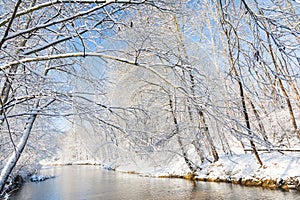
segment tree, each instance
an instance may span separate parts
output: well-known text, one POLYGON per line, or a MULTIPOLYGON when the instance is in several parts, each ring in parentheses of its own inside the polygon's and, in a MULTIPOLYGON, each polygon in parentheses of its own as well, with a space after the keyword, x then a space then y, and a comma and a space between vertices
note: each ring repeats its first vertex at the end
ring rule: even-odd
MULTIPOLYGON (((101 43, 117 29, 117 24, 122 22, 128 9, 146 6, 153 6, 157 7, 159 2, 137 1, 99 1, 81 0, 77 1, 61 0, 50 1, 38 0, 18 0, 9 4, 2 0, 0 11, 1 15, 0 30, 1 35, 0 42, 1 60, 0 64, 1 70, 1 127, 4 143, 10 143, 10 149, 6 151, 6 155, 1 158, 1 175, 0 188, 2 192, 9 176, 16 165, 25 147, 37 120, 43 120, 44 116, 67 116, 75 113, 67 113, 75 99, 82 99, 77 106, 81 113, 89 111, 82 109, 83 102, 95 102, 88 98, 86 94, 72 94, 72 86, 63 86, 69 83, 70 77, 85 79, 91 78, 75 74, 88 66, 81 65, 85 57, 92 56, 107 59, 120 59, 109 54, 109 49, 105 55, 101 43), (11 153, 10 159, 5 158, 11 153), (14 122, 18 126, 11 126, 14 122), (8 137, 3 136, 8 133, 8 137)), ((105 111, 110 109, 106 106, 100 103, 94 103, 105 111)), ((161 2, 159 6, 164 7, 161 2)))
POLYGON ((239 141, 245 151, 248 141, 260 165, 263 165, 256 148, 295 145, 295 138, 299 138, 299 128, 296 120, 299 113, 299 14, 297 2, 288 0, 277 2, 209 0, 197 1, 150 1, 52 0, 17 0, 13 2, 0 1, 0 59, 1 77, 0 81, 1 93, 0 125, 1 131, 1 178, 0 185, 2 190, 19 160, 32 136, 39 138, 38 130, 42 129, 45 120, 53 122, 55 117, 62 117, 73 122, 75 127, 86 127, 94 133, 78 136, 88 138, 85 145, 87 151, 94 152, 103 160, 112 159, 109 154, 121 149, 127 153, 122 155, 127 159, 129 155, 138 158, 147 157, 162 164, 171 163, 174 154, 181 156, 182 160, 191 171, 195 170, 206 160, 218 160, 222 150, 227 154, 232 152, 230 147, 239 141), (198 159, 192 155, 192 151, 199 153, 198 159), (109 145, 102 149, 107 143, 115 145, 115 149, 109 145), (277 115, 282 115, 284 119, 276 119, 277 115), (105 67, 108 71, 103 77, 105 67), (287 122, 285 116, 290 116, 287 122), (293 126, 290 130, 288 123, 293 126))

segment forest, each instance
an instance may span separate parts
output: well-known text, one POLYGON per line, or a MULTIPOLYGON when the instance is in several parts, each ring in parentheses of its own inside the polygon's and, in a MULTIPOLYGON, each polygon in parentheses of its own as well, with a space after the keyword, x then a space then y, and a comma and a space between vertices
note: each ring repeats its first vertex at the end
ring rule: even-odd
POLYGON ((179 0, 0 0, 0 152, 0 190, 2 194, 10 190, 17 177, 32 174, 40 165, 41 160, 54 163, 94 162, 110 168, 129 169, 136 172, 140 167, 160 169, 172 174, 177 163, 184 163, 177 169, 185 167, 192 174, 202 169, 204 165, 212 165, 224 157, 228 158, 244 154, 253 158, 259 167, 264 167, 267 161, 261 154, 267 152, 278 157, 286 155, 299 155, 300 145, 300 2, 296 0, 179 0))

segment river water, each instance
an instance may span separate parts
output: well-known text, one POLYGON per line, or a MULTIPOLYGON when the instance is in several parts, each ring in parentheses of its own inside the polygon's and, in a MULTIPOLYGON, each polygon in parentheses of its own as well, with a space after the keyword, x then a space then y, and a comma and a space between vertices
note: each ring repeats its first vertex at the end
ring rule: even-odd
POLYGON ((300 193, 296 191, 285 192, 278 190, 263 189, 259 187, 246 187, 223 183, 196 182, 180 179, 166 179, 143 177, 132 174, 127 174, 111 171, 104 170, 97 166, 65 166, 61 167, 53 167, 41 170, 39 174, 55 176, 57 177, 38 183, 30 182, 26 182, 20 190, 11 195, 10 199, 15 200, 99 200, 173 200, 190 200, 194 199, 205 200, 247 200, 252 199, 275 200, 293 200, 300 199, 300 193))

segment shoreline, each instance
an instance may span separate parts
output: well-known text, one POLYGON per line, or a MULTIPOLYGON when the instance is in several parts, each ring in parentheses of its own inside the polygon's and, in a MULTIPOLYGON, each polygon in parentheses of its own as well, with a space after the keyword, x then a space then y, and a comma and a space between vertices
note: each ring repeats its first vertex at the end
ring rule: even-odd
MULTIPOLYGON (((155 174, 132 171, 125 171, 107 167, 101 164, 97 163, 81 162, 75 163, 55 163, 44 165, 45 166, 53 167, 58 166, 99 166, 106 170, 113 171, 120 173, 133 174, 138 175, 143 177, 156 178, 182 179, 189 181, 202 182, 207 182, 224 183, 238 185, 248 187, 260 187, 264 189, 277 190, 287 191, 291 190, 295 190, 300 192, 300 186, 299 177, 274 178, 260 178, 256 177, 250 178, 241 178, 241 177, 237 179, 229 176, 227 178, 217 177, 206 175, 208 176, 203 176, 203 174, 193 173, 188 173, 183 175, 177 174, 164 174, 166 175, 159 174, 155 174)), ((19 183, 8 192, 8 197, 12 193, 20 189, 25 182, 24 180, 21 184, 19 183)), ((23 178, 27 180, 30 178, 31 177, 23 178)))
POLYGON ((268 179, 254 177, 252 178, 238 178, 238 179, 228 176, 227 178, 223 178, 211 176, 199 176, 197 172, 195 173, 188 173, 184 175, 174 174, 168 174, 164 175, 152 174, 134 171, 125 171, 112 168, 103 166, 102 164, 98 163, 80 162, 75 163, 55 163, 44 165, 47 166, 81 166, 79 165, 86 166, 100 166, 106 170, 113 171, 121 173, 132 174, 138 175, 143 177, 160 178, 168 178, 172 179, 175 178, 188 180, 192 181, 209 182, 224 183, 233 184, 250 187, 259 187, 286 191, 289 190, 296 190, 300 192, 300 183, 298 177, 276 178, 266 178, 268 179))
POLYGON ((162 178, 180 178, 193 181, 210 182, 214 182, 234 184, 245 186, 252 186, 272 189, 285 190, 296 190, 300 192, 300 172, 299 168, 300 162, 300 153, 289 153, 283 154, 276 152, 267 152, 259 154, 261 157, 264 163, 261 167, 257 162, 252 153, 242 154, 238 154, 231 156, 221 155, 219 161, 212 163, 206 163, 197 165, 202 169, 195 172, 196 173, 191 173, 188 169, 181 171, 177 169, 182 169, 185 165, 184 161, 181 166, 175 163, 173 168, 170 167, 169 171, 149 170, 145 169, 145 171, 141 170, 134 171, 136 170, 129 166, 130 170, 126 170, 127 166, 115 170, 120 172, 137 174, 143 176, 162 178))
POLYGON ((210 177, 201 177, 197 176, 197 173, 193 174, 189 173, 185 175, 175 175, 177 174, 164 175, 146 174, 138 172, 132 171, 122 171, 114 170, 114 171, 122 173, 130 174, 134 174, 145 177, 156 178, 162 178, 179 179, 183 179, 191 181, 207 182, 224 183, 239 185, 249 187, 258 187, 270 189, 275 190, 281 190, 285 191, 292 190, 296 190, 300 192, 300 185, 299 180, 293 177, 289 177, 286 179, 269 179, 249 178, 251 179, 246 178, 232 179, 229 177, 225 179, 224 179, 217 177, 218 178, 210 177))
POLYGON ((276 152, 267 152, 259 154, 264 162, 263 166, 258 165, 254 157, 251 153, 243 154, 238 154, 231 156, 221 155, 219 161, 212 163, 206 162, 198 165, 201 169, 194 173, 190 173, 183 160, 176 160, 167 167, 154 167, 141 162, 137 165, 129 164, 118 165, 114 164, 105 164, 92 160, 69 162, 42 162, 41 166, 57 166, 80 165, 91 165, 100 166, 104 169, 123 173, 134 174, 145 177, 164 178, 179 178, 193 181, 210 182, 237 184, 243 186, 252 186, 272 189, 285 190, 296 190, 300 192, 300 170, 299 172, 300 157, 300 153, 289 153, 283 154, 276 152))

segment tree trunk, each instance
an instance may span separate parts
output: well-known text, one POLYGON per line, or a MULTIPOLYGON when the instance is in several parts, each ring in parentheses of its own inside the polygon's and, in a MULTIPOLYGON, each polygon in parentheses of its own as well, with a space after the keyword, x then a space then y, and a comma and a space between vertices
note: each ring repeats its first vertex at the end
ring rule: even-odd
MULTIPOLYGON (((218 161, 219 157, 212 138, 210 134, 209 129, 205 121, 205 119, 203 111, 202 112, 197 104, 195 107, 197 111, 199 118, 199 123, 200 127, 202 127, 200 131, 202 130, 209 143, 211 150, 211 152, 214 158, 214 162, 218 161)), ((180 44, 183 50, 184 55, 186 60, 188 60, 186 49, 179 26, 176 16, 174 14, 174 21, 178 35, 180 44)), ((192 96, 187 98, 190 98, 195 101, 195 81, 194 76, 190 67, 187 68, 188 72, 189 80, 191 84, 190 89, 192 96)), ((190 114, 190 118, 192 118, 192 115, 190 111, 189 116, 190 114)), ((191 109, 192 108, 188 107, 188 110, 191 111, 191 109)), ((200 146, 194 146, 197 148, 200 146)), ((199 148, 197 151, 201 151, 199 148)), ((200 159, 202 159, 201 156, 200 159)))
POLYGON ((37 115, 37 113, 33 113, 28 119, 28 120, 25 126, 23 134, 18 144, 15 148, 13 153, 9 158, 6 163, 4 167, 1 171, 0 182, 0 192, 2 192, 8 178, 18 161, 25 147, 30 134, 35 120, 37 115))
POLYGON ((213 140, 209 132, 208 125, 207 127, 206 122, 204 116, 204 114, 198 107, 198 112, 200 119, 199 118, 200 122, 200 125, 202 125, 201 130, 202 128, 202 131, 207 139, 210 146, 212 155, 213 155, 214 161, 215 162, 216 162, 220 159, 219 158, 217 151, 213 142, 213 140))
MULTIPOLYGON (((237 40, 238 41, 239 39, 236 31, 226 19, 225 15, 223 8, 222 2, 220 2, 221 14, 221 22, 223 30, 227 39, 228 50, 229 56, 229 62, 231 66, 234 77, 236 79, 239 90, 239 93, 241 100, 242 111, 246 125, 247 131, 250 137, 250 145, 257 160, 260 165, 262 166, 263 164, 257 151, 255 145, 253 141, 253 135, 251 130, 250 121, 247 109, 245 98, 244 90, 243 86, 242 81, 236 69, 235 64, 237 60, 235 60, 232 52, 233 48, 231 43, 231 39, 232 37, 231 32, 234 32, 235 36, 237 40), (226 29, 226 25, 230 24, 231 28, 230 30, 226 29)), ((239 41, 238 43, 237 41, 238 49, 237 49, 239 52, 239 41)))
POLYGON ((259 128, 262 136, 265 142, 269 143, 268 138, 266 134, 266 132, 264 126, 262 122, 259 114, 254 104, 250 99, 248 96, 247 98, 252 108, 254 114, 258 123, 259 128))
POLYGON ((242 108, 243 115, 245 120, 248 133, 249 134, 251 138, 250 139, 250 143, 252 150, 253 148, 253 153, 254 153, 257 160, 260 165, 262 166, 263 164, 257 151, 254 143, 252 138, 253 136, 253 134, 251 130, 250 121, 246 105, 245 96, 243 86, 239 76, 234 66, 232 66, 233 72, 236 77, 236 81, 237 80, 240 93, 242 108))
POLYGON ((203 151, 199 142, 200 141, 194 140, 193 143, 194 146, 198 155, 200 158, 201 163, 203 163, 205 159, 203 151))
POLYGON ((177 136, 177 140, 181 150, 183 157, 185 161, 185 162, 191 171, 192 172, 196 171, 195 170, 195 169, 192 165, 192 164, 188 158, 187 156, 188 156, 184 148, 184 146, 182 142, 181 138, 179 134, 179 125, 176 117, 175 114, 173 103, 173 102, 170 95, 169 96, 169 104, 171 111, 171 115, 172 113, 173 120, 175 127, 176 131, 175 129, 175 133, 177 136))
MULTIPOLYGON (((298 128, 294 113, 292 105, 288 94, 285 89, 281 79, 278 77, 277 77, 280 88, 285 98, 288 108, 290 116, 294 130, 297 135, 297 136, 300 141, 300 130, 298 130, 298 128)), ((270 36, 268 32, 266 32, 268 38, 269 48, 269 52, 272 58, 272 61, 275 68, 278 73, 279 69, 279 68, 276 61, 272 46, 271 45, 270 40, 270 36)))

